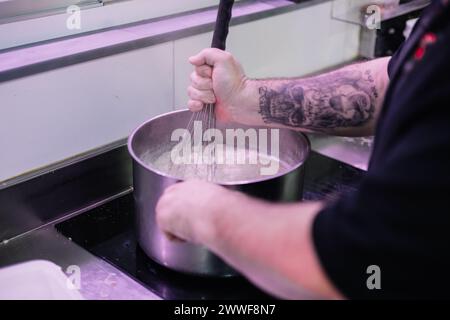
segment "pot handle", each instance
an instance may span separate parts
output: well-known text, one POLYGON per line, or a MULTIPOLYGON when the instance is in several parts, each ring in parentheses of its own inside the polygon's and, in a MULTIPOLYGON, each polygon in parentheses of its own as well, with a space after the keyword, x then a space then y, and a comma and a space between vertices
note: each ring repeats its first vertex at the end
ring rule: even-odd
POLYGON ((229 24, 231 19, 232 13, 232 8, 235 0, 220 0, 213 36, 211 47, 220 49, 225 51, 226 45, 226 39, 228 34, 229 28, 229 24))

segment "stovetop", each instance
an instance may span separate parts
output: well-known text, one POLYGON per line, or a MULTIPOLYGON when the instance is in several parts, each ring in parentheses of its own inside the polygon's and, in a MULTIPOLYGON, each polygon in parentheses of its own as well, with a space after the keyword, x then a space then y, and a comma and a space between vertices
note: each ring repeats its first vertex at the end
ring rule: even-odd
MULTIPOLYGON (((164 299, 271 299, 271 297, 254 286, 243 277, 225 278, 207 278, 179 273, 168 269, 158 264, 147 257, 140 248, 136 241, 133 225, 134 216, 133 195, 128 194, 87 212, 56 225, 57 230, 65 236, 95 255, 105 260, 130 276, 157 295, 164 299)), ((319 154, 313 151, 306 164, 304 191, 303 199, 308 200, 334 199, 342 193, 354 191, 358 182, 364 173, 363 171, 319 154)))

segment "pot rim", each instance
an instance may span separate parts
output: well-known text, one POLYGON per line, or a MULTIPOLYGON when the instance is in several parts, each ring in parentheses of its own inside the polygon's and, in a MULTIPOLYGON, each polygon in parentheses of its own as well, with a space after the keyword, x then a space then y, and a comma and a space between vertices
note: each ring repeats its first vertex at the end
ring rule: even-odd
MULTIPOLYGON (((132 143, 135 136, 140 130, 141 128, 146 126, 149 123, 160 118, 173 114, 186 112, 190 109, 180 109, 161 114, 151 118, 142 123, 134 129, 127 139, 127 144, 128 152, 137 163, 147 170, 158 174, 165 177, 180 181, 185 181, 185 180, 170 174, 163 172, 159 170, 153 166, 145 164, 141 159, 137 156, 132 147, 132 143)), ((294 133, 301 135, 304 139, 306 143, 306 155, 303 160, 288 170, 287 171, 261 178, 250 180, 238 180, 236 181, 215 183, 219 185, 227 186, 242 185, 251 184, 266 181, 280 177, 289 174, 297 169, 305 163, 311 151, 311 146, 309 138, 302 132, 297 131, 294 133)), ((284 130, 291 130, 288 128, 281 128, 284 130)))

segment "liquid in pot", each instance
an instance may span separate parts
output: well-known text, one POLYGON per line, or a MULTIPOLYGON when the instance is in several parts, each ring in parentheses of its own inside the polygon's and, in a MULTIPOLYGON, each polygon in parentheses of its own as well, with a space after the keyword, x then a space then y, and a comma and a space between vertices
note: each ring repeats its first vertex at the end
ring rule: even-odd
POLYGON ((256 150, 227 145, 216 145, 214 155, 210 158, 205 154, 205 150, 200 151, 194 150, 187 157, 176 153, 172 155, 172 149, 166 147, 147 151, 141 156, 141 160, 147 165, 161 172, 183 180, 195 178, 212 181, 218 183, 231 183, 241 181, 253 181, 288 172, 291 168, 277 157, 269 154, 261 153, 256 150), (216 160, 216 164, 212 164, 208 161, 212 158, 216 160))

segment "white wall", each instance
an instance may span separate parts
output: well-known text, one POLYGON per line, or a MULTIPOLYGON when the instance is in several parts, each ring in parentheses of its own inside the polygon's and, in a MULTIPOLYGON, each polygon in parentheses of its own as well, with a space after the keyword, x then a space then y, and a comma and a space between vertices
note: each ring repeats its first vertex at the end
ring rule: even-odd
POLYGON ((19 174, 126 137, 132 128, 138 125, 142 120, 167 111, 173 104, 173 68, 171 56, 173 51, 172 43, 164 44, 92 61, 0 84, 0 181, 19 174))
MULTIPOLYGON (((33 169, 58 161, 125 137, 141 122, 150 117, 185 105, 188 77, 193 68, 186 62, 189 56, 209 45, 212 35, 208 33, 88 62, 0 84, 0 181, 33 169)), ((331 1, 319 5, 253 22, 232 27, 229 38, 229 48, 243 64, 246 71, 251 77, 282 76, 298 76, 350 60, 357 55, 359 30, 357 26, 330 19, 331 1)))

